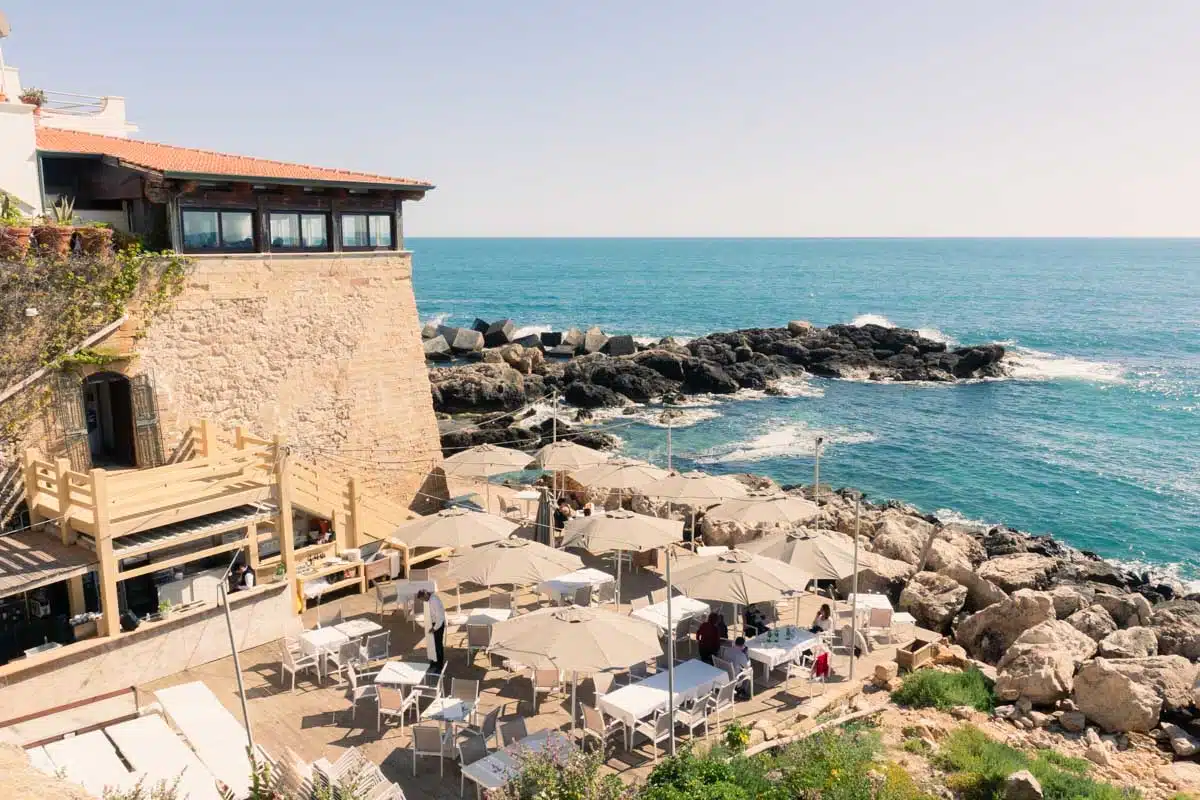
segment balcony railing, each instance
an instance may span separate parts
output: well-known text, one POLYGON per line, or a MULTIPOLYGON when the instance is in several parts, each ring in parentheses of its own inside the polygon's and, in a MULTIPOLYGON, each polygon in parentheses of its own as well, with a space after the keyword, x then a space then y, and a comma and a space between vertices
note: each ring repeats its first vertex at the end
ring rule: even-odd
POLYGON ((45 91, 45 102, 42 109, 61 114, 82 116, 98 114, 104 111, 107 101, 105 97, 54 91, 45 91))

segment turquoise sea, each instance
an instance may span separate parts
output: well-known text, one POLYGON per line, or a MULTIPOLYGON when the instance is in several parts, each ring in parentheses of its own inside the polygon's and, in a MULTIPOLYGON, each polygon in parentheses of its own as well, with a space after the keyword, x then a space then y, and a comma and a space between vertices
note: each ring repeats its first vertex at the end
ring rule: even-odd
MULTIPOLYGON (((955 386, 881 385, 813 378, 790 386, 788 396, 715 400, 694 408, 672 438, 679 463, 715 472, 761 471, 783 482, 812 481, 814 437, 825 435, 821 481, 861 488, 873 499, 898 498, 928 511, 948 510, 964 518, 1052 534, 1075 546, 1132 564, 1172 570, 1189 579, 1200 579, 1200 240, 962 239, 414 239, 414 279, 420 315, 468 324, 477 316, 540 329, 599 324, 607 333, 678 337, 806 319, 820 325, 859 320, 916 328, 955 343, 1004 342, 1012 348, 1017 377, 955 386)), ((617 417, 606 421, 630 454, 665 463, 665 433, 649 411, 633 420, 617 417)))

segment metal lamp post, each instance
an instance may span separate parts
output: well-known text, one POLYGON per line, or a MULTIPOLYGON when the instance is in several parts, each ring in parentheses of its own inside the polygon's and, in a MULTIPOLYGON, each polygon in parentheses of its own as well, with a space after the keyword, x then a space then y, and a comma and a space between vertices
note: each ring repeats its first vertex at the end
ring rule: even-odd
POLYGON ((813 492, 813 502, 819 505, 820 471, 820 463, 821 451, 824 440, 823 436, 818 436, 815 442, 814 477, 813 492))
POLYGON ((853 557, 852 598, 851 609, 852 613, 851 630, 849 678, 853 682, 855 674, 855 664, 856 660, 854 651, 857 643, 858 618, 857 614, 858 592, 858 579, 859 571, 858 567, 859 539, 861 516, 861 504, 862 496, 861 492, 855 492, 855 522, 853 542, 853 557))
MULTIPOLYGON (((253 757, 255 747, 251 727, 239 655, 233 628, 228 597, 228 577, 237 560, 237 551, 220 580, 218 587, 224 612, 234 665, 237 686, 250 755, 253 757)), ((251 546, 257 547, 257 543, 253 542, 251 546)))

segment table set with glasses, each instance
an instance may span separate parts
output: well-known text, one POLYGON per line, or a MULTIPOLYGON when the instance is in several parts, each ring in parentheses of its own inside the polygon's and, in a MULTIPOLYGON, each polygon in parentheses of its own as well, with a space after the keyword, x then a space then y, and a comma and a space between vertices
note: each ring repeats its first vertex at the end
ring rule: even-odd
POLYGON ((764 683, 768 678, 770 671, 789 663, 798 661, 803 655, 816 649, 820 643, 818 635, 794 626, 782 626, 746 640, 747 655, 753 661, 763 665, 764 683))

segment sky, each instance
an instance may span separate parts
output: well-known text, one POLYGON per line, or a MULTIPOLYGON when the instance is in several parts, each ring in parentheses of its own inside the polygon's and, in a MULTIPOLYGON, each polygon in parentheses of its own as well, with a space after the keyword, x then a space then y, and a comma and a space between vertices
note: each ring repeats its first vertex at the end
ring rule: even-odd
POLYGON ((0 45, 27 87, 125 97, 140 139, 430 180, 439 188, 405 210, 407 236, 1200 236, 1196 191, 1200 183, 1200 3, 1195 0, 1095 0, 756 2, 441 2, 168 2, 141 0, 0 0, 14 33, 0 45))

